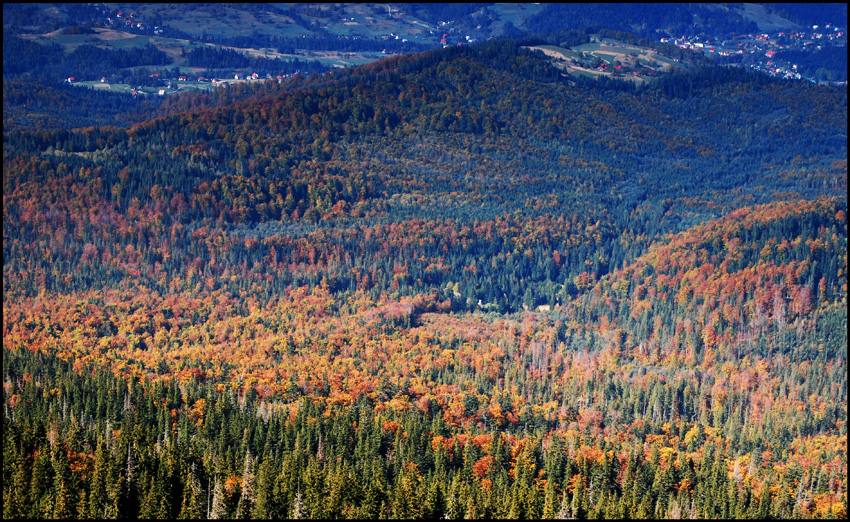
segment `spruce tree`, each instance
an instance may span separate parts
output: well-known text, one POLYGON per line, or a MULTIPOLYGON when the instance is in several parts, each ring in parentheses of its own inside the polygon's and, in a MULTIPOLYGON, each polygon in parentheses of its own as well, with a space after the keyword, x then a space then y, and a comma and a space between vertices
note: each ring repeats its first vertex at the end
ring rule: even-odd
POLYGON ((205 514, 203 503, 203 494, 201 490, 200 482, 197 475, 194 461, 191 465, 184 489, 179 518, 184 519, 196 520, 202 518, 205 514))
POLYGON ((443 517, 445 507, 445 503, 442 491, 441 483, 444 478, 432 476, 428 481, 428 489, 423 507, 423 518, 432 519, 438 519, 443 517))
POLYGON ((481 518, 477 501, 475 493, 468 494, 468 497, 466 507, 463 518, 467 520, 473 520, 481 518))
POLYGON ((7 490, 4 483, 3 518, 25 518, 28 514, 28 507, 29 485, 30 481, 26 461, 22 454, 18 453, 15 458, 15 463, 13 475, 7 490))
POLYGON ((523 511, 526 518, 533 520, 541 518, 542 509, 541 502, 541 495, 535 482, 529 487, 527 487, 523 505, 523 511))
MULTIPOLYGON (((241 495, 237 505, 236 517, 241 519, 250 518, 253 507, 256 500, 254 468, 254 460, 249 450, 246 454, 242 476, 241 495)), ((245 431, 247 440, 247 428, 245 431)))
POLYGON ((93 518, 105 518, 107 509, 107 477, 110 465, 110 452, 106 450, 102 441, 98 443, 95 455, 94 469, 91 482, 91 493, 89 499, 89 515, 93 518))
POLYGON ((298 491, 295 496, 291 518, 295 520, 303 519, 307 517, 303 499, 300 491, 298 491))
POLYGON ((85 489, 81 489, 78 494, 79 499, 77 504, 77 508, 76 518, 80 519, 84 519, 88 517, 89 506, 87 497, 87 493, 85 489))
POLYGON ((64 446, 57 444, 51 455, 54 473, 53 492, 54 501, 53 505, 52 518, 63 519, 71 518, 76 513, 75 498, 75 493, 72 488, 71 481, 71 473, 67 455, 64 446))
POLYGON ((210 519, 223 519, 228 517, 226 502, 221 481, 216 477, 214 480, 214 488, 212 500, 212 505, 210 513, 210 519))
POLYGON ((763 485, 763 489, 762 494, 759 499, 758 508, 758 518, 763 520, 768 518, 771 513, 771 496, 770 489, 771 485, 769 481, 766 481, 763 485))
POLYGON ((565 491, 561 499, 561 503, 558 511, 554 518, 561 520, 572 519, 573 517, 572 510, 568 501, 568 496, 565 491))
POLYGON ((276 515, 276 510, 273 505, 274 503, 274 470, 267 452, 265 453, 262 462, 259 467, 256 484, 256 500, 251 513, 251 518, 256 519, 261 519, 274 518, 276 515))
POLYGON ((554 486, 554 481, 550 479, 547 481, 544 498, 542 514, 542 518, 547 519, 555 518, 556 510, 556 503, 559 501, 558 496, 554 486))
POLYGON ((50 452, 46 451, 42 451, 38 456, 34 457, 32 476, 30 481, 29 496, 29 512, 27 516, 31 518, 51 518, 53 510, 54 496, 52 491, 53 473, 50 452))

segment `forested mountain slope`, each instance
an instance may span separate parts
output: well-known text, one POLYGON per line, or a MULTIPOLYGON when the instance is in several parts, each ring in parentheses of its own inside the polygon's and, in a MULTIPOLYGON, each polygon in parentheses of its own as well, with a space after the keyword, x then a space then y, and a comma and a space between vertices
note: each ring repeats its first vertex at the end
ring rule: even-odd
POLYGON ((4 133, 4 516, 361 516, 632 516, 843 516, 846 512, 847 231, 846 90, 776 81, 734 69, 704 68, 669 76, 638 91, 628 84, 573 81, 515 42, 494 42, 400 58, 260 89, 243 101, 208 103, 130 127, 4 133))

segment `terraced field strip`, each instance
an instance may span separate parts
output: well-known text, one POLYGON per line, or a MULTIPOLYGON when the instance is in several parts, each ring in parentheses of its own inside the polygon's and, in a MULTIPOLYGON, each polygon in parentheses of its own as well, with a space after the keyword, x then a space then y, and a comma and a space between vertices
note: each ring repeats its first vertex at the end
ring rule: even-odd
POLYGON ((617 59, 618 59, 618 55, 614 55, 605 53, 598 52, 594 52, 590 54, 592 54, 605 62, 610 65, 617 59))
POLYGON ((532 50, 542 50, 546 56, 554 58, 565 59, 580 59, 581 55, 569 49, 557 46, 545 45, 530 47, 528 48, 532 50))

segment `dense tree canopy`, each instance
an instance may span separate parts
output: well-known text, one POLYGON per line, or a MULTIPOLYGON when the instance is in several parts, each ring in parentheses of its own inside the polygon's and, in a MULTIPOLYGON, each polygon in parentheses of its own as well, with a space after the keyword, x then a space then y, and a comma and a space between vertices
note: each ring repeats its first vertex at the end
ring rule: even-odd
POLYGON ((697 67, 639 89, 570 80, 518 42, 508 41, 393 58, 359 68, 170 100, 150 119, 132 126, 28 131, 4 128, 3 231, 4 517, 182 518, 379 517, 829 518, 847 516, 847 234, 846 89, 780 82, 742 71, 697 67))

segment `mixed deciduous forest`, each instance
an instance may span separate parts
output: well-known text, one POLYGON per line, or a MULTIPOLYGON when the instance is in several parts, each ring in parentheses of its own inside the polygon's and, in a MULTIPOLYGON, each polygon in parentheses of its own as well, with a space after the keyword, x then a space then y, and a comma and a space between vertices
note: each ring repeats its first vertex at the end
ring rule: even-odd
POLYGON ((701 65, 639 87, 619 82, 575 81, 516 40, 438 50, 252 88, 232 88, 168 101, 153 118, 131 125, 29 130, 3 127, 3 517, 62 518, 844 518, 847 499, 847 89, 781 81, 735 68, 701 65))

